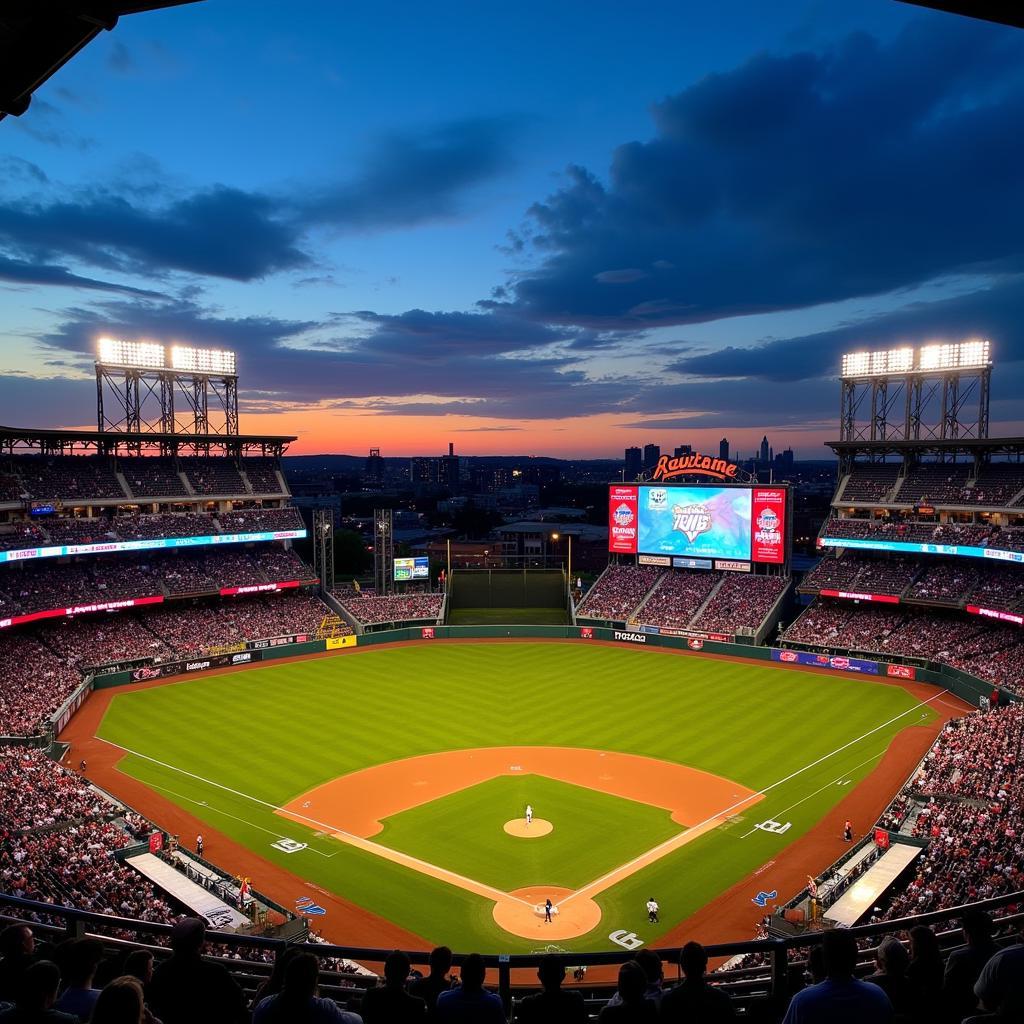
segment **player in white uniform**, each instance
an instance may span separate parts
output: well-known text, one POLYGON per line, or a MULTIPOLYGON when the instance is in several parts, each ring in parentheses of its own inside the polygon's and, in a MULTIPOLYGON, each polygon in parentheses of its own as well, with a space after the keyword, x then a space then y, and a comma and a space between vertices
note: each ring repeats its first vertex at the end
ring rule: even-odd
POLYGON ((532 823, 533 813, 532 805, 528 804, 526 808, 525 817, 527 827, 532 823))

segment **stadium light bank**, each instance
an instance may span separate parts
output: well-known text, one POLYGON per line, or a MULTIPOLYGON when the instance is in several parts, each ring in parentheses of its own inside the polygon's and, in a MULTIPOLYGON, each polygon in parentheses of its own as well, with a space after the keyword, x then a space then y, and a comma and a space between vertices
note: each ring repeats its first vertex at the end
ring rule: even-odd
POLYGON ((97 346, 97 361, 105 365, 148 370, 167 370, 223 376, 237 376, 236 354, 230 350, 197 348, 183 345, 164 346, 158 343, 139 341, 128 341, 106 337, 100 337, 97 346))
POLYGON ((991 365, 991 346, 988 340, 973 339, 955 343, 935 343, 914 348, 909 346, 873 352, 865 351, 843 354, 841 373, 842 379, 862 379, 868 377, 899 376, 920 373, 939 373, 951 371, 985 368, 991 365))

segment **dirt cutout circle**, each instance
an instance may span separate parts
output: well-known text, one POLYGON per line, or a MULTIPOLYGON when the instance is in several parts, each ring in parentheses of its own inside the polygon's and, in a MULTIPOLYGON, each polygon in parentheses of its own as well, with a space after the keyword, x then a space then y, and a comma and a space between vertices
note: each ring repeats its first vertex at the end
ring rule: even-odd
POLYGON ((535 818, 529 823, 523 818, 509 820, 504 824, 503 828, 506 833, 515 837, 529 839, 542 837, 551 833, 555 827, 547 819, 535 818))

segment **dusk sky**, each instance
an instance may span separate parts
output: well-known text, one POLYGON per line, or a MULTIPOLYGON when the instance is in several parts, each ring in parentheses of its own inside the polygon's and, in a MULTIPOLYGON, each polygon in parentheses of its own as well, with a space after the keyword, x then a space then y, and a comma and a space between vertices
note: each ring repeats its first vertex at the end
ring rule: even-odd
POLYGON ((234 348, 239 354, 243 431, 299 434, 293 453, 439 454, 453 440, 459 453, 618 457, 629 443, 716 448, 723 433, 746 455, 765 434, 805 458, 828 456, 821 442, 837 436, 839 354, 848 350, 984 336, 994 343, 993 433, 1024 433, 1024 32, 884 0, 722 0, 718 3, 349 3, 324 0, 215 0, 122 19, 43 85, 26 114, 0 123, 0 424, 19 426, 95 426, 92 357, 98 335, 234 348))

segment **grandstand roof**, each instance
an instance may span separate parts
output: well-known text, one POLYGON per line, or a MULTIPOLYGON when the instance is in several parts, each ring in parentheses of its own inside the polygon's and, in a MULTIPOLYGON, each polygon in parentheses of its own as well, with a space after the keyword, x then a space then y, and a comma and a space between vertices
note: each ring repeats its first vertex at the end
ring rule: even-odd
POLYGON ((282 452, 297 436, 257 435, 139 433, 65 429, 17 428, 0 425, 0 451, 13 451, 23 448, 38 448, 51 452, 66 448, 93 448, 99 451, 113 451, 117 449, 160 446, 170 448, 180 447, 193 448, 223 447, 230 450, 263 449, 269 448, 282 452))
POLYGON ((965 438, 953 440, 930 439, 912 440, 869 440, 831 441, 826 443, 839 455, 919 454, 957 453, 984 454, 1014 454, 1024 456, 1024 437, 1004 437, 1000 438, 965 438))
POLYGON ((77 3, 66 0, 6 0, 0 13, 0 120, 8 114, 18 116, 28 109, 34 91, 46 81, 102 31, 113 29, 121 16, 198 2, 193 0, 99 0, 77 3))

